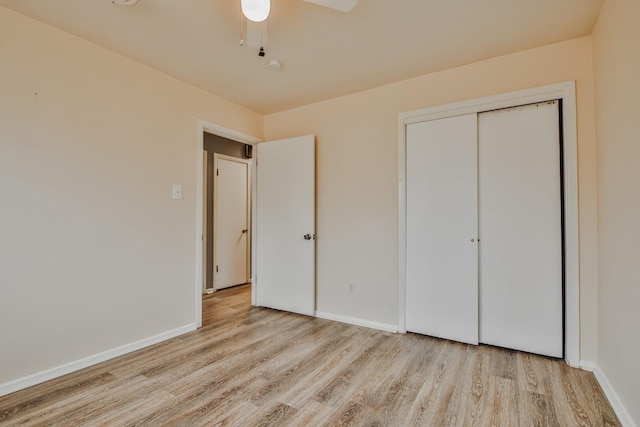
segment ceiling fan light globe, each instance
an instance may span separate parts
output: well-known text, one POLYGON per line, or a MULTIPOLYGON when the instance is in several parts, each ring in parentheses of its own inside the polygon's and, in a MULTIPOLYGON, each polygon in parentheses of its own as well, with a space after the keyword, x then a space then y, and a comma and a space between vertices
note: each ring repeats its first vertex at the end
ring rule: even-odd
POLYGON ((267 19, 270 13, 270 0, 241 0, 241 4, 242 12, 246 18, 252 21, 257 22, 261 22, 267 19))

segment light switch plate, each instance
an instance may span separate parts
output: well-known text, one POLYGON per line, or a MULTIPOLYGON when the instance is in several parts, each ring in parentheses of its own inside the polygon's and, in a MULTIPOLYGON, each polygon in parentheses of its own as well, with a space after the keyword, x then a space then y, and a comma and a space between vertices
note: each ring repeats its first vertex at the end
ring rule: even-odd
POLYGON ((182 185, 173 185, 172 189, 173 199, 176 200, 180 200, 183 198, 183 194, 182 185))

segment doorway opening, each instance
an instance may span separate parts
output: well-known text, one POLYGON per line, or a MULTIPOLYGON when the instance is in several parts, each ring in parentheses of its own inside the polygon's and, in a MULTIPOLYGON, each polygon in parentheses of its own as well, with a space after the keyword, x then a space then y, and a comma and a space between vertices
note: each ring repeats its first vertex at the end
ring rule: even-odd
POLYGON ((204 208, 203 293, 211 293, 221 289, 251 282, 250 253, 251 244, 250 197, 251 192, 250 169, 252 153, 252 146, 213 134, 204 133, 204 208))
POLYGON ((251 302, 251 284, 245 284, 231 287, 217 291, 213 293, 203 295, 202 310, 203 308, 203 327, 215 327, 248 314, 246 313, 252 309, 251 302))
POLYGON ((196 272, 195 295, 196 323, 200 328, 203 323, 203 295, 214 293, 216 289, 216 278, 220 285, 220 289, 232 286, 248 284, 251 296, 251 303, 255 304, 252 275, 255 270, 252 252, 255 242, 254 236, 251 232, 255 227, 254 205, 253 201, 255 184, 255 165, 252 160, 253 146, 262 140, 212 123, 198 120, 197 163, 198 167, 197 176, 196 252, 196 272), (236 210, 244 208, 243 226, 237 230, 230 230, 227 223, 220 224, 226 233, 216 233, 216 218, 224 216, 234 218, 224 208, 215 215, 217 207, 215 201, 217 183, 225 186, 218 192, 226 194, 224 205, 234 204, 236 210), (218 180, 220 165, 229 172, 225 178, 244 178, 245 182, 238 186, 234 179, 218 180), (236 271, 230 276, 216 277, 216 266, 218 273, 236 271), (217 243, 220 247, 216 252, 216 234, 226 235, 226 239, 218 239, 217 243), (235 194, 238 188, 244 186, 245 191, 244 196, 235 194), (230 243, 235 243, 233 248, 224 247, 230 243), (221 269, 223 261, 226 265, 221 269), (238 271, 241 276, 238 280, 238 271))

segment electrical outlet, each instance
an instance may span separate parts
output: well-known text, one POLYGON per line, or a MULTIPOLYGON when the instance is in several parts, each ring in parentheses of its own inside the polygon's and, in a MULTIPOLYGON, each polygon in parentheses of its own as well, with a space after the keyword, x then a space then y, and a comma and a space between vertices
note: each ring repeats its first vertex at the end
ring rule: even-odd
POLYGON ((350 294, 354 294, 355 292, 355 285, 353 284, 349 284, 348 287, 348 293, 350 294))

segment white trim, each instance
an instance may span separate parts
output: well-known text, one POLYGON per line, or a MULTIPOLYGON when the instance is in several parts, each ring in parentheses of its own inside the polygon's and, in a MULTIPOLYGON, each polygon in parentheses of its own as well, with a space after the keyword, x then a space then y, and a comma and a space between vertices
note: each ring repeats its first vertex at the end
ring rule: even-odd
POLYGON ((597 365, 595 362, 585 361, 581 360, 579 363, 578 368, 585 371, 592 372, 596 369, 597 365))
POLYGON ((404 115, 400 114, 398 116, 398 202, 398 279, 399 309, 398 332, 402 333, 406 333, 406 299, 407 239, 406 232, 407 228, 406 211, 406 143, 406 128, 404 115))
POLYGON ((205 132, 226 138, 235 141, 250 145, 255 145, 263 141, 262 139, 225 127, 206 121, 202 120, 198 120, 198 126, 205 132))
POLYGON ((250 165, 251 191, 251 258, 251 302, 252 306, 257 306, 257 295, 259 291, 258 287, 257 272, 257 192, 257 167, 258 161, 257 154, 257 150, 254 150, 253 156, 253 160, 250 165))
MULTIPOLYGON (((223 137, 250 145, 255 145, 263 140, 204 120, 198 119, 197 124, 196 168, 197 172, 196 181, 196 228, 195 239, 196 243, 195 288, 195 322, 198 328, 202 326, 202 293, 203 285, 202 281, 203 277, 203 226, 204 222, 203 209, 204 198, 203 197, 204 175, 202 158, 204 149, 204 134, 205 132, 223 137)), ((255 293, 255 281, 252 279, 252 300, 255 293)), ((252 260, 254 253, 255 245, 252 245, 252 260)), ((256 223, 252 223, 252 229, 253 227, 256 223)))
POLYGON ((21 378, 0 385, 0 397, 68 374, 138 350, 178 336, 192 331, 196 330, 196 324, 191 324, 171 330, 128 344, 118 347, 43 371, 21 378))
POLYGON ((604 393, 612 407, 623 427, 638 427, 634 421, 612 386, 605 374, 602 370, 599 365, 596 364, 593 372, 604 393))
POLYGON ((206 219, 208 214, 206 199, 208 187, 207 181, 208 169, 208 155, 207 150, 203 150, 203 189, 202 193, 203 201, 202 205, 203 213, 203 228, 201 240, 202 240, 202 256, 203 262, 201 272, 202 270, 202 293, 206 295, 209 291, 206 286, 207 284, 207 267, 206 256, 208 248, 207 243, 207 232, 208 232, 206 219))
POLYGON ((565 356, 568 363, 573 366, 578 366, 580 358, 580 314, 579 305, 580 301, 578 203, 577 148, 575 81, 550 85, 439 106, 398 114, 398 211, 399 311, 398 330, 402 333, 406 332, 405 314, 406 308, 406 153, 406 125, 413 123, 522 105, 556 99, 563 100, 563 141, 564 147, 565 235, 566 264, 565 269, 565 356))
POLYGON ((349 324, 359 326, 380 330, 388 332, 397 333, 399 329, 394 325, 381 323, 340 315, 318 311, 316 311, 314 315, 318 318, 349 324))
MULTIPOLYGON (((213 176, 214 199, 213 202, 213 233, 214 237, 213 242, 213 263, 214 269, 217 264, 217 243, 216 236, 218 235, 217 230, 218 225, 217 220, 216 210, 218 203, 217 195, 218 193, 218 160, 225 160, 247 165, 247 179, 246 183, 247 199, 247 210, 246 214, 248 219, 251 220, 251 166, 252 160, 234 157, 218 153, 214 153, 214 165, 216 172, 213 176)), ((252 233, 252 225, 246 224, 248 229, 247 242, 247 259, 245 277, 245 283, 251 283, 250 270, 251 255, 250 251, 251 245, 250 245, 252 233)), ((213 290, 217 292, 218 288, 216 282, 216 271, 213 271, 213 290)))

